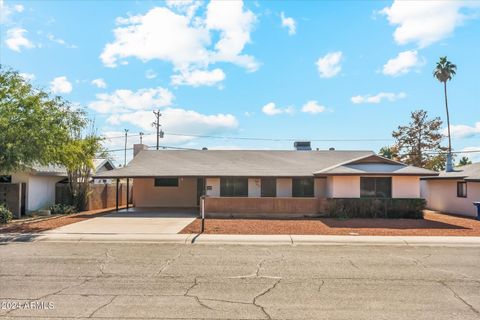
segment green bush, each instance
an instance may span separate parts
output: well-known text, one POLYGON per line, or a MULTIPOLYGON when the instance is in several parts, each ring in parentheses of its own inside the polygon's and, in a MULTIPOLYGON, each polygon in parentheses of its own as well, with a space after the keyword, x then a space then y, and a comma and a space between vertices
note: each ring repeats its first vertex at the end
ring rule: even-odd
POLYGON ((53 214, 71 214, 77 212, 76 208, 74 206, 63 204, 55 204, 49 208, 52 215, 53 214))
POLYGON ((8 210, 5 206, 0 204, 0 224, 5 224, 9 222, 13 219, 13 215, 12 215, 11 211, 8 210))
POLYGON ((402 218, 407 219, 423 219, 423 210, 425 209, 426 203, 425 199, 413 198, 401 198, 395 199, 389 198, 385 199, 381 198, 330 198, 326 200, 326 212, 330 218, 331 217, 344 219, 351 218, 385 218, 398 219, 402 218))

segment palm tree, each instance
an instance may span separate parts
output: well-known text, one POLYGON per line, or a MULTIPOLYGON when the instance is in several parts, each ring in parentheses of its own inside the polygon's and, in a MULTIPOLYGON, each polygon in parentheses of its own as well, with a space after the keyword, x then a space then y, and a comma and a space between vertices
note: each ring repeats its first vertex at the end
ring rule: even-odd
POLYGON ((457 67, 449 61, 448 61, 446 56, 440 57, 440 59, 437 63, 436 67, 433 72, 434 77, 439 81, 444 84, 444 91, 445 103, 447 119, 448 141, 448 152, 451 159, 451 143, 450 126, 449 115, 447 95, 447 81, 451 80, 455 76, 457 67))

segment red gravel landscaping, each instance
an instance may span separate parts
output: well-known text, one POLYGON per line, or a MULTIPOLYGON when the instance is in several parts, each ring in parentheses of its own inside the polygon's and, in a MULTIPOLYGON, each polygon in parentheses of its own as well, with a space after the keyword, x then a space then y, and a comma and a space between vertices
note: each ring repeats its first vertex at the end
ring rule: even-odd
POLYGON ((114 208, 105 208, 107 209, 102 209, 79 212, 79 213, 68 215, 58 215, 54 217, 50 217, 39 221, 29 221, 23 222, 20 220, 14 220, 10 223, 6 225, 0 225, 0 233, 33 233, 40 232, 60 227, 74 223, 101 216, 116 209, 114 208))
MULTIPOLYGON (((426 210, 423 220, 407 219, 355 219, 341 220, 330 218, 287 220, 243 219, 205 219, 205 234, 286 234, 309 235, 371 235, 394 236, 480 236, 480 222, 471 218, 442 214, 426 210)), ((179 233, 200 233, 201 220, 197 219, 179 233)))

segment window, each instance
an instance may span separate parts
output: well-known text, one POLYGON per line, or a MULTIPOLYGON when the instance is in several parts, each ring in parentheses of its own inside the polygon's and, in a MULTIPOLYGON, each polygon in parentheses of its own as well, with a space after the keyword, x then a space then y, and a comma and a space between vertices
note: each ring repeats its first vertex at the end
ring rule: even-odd
POLYGON ((0 183, 11 183, 12 181, 12 177, 9 175, 0 175, 0 183))
POLYGON ((261 181, 261 197, 276 197, 276 178, 262 178, 261 181))
POLYGON ((312 178, 293 178, 292 181, 292 196, 295 197, 314 197, 314 179, 312 178))
POLYGON ((155 178, 155 179, 154 183, 155 187, 178 187, 179 185, 179 179, 177 178, 155 178))
POLYGON ((465 182, 457 182, 457 197, 461 197, 466 198, 467 196, 467 183, 465 182))
POLYGON ((225 178, 220 178, 220 197, 248 197, 248 178, 229 177, 225 178))
POLYGON ((392 194, 392 181, 391 177, 361 177, 360 179, 361 197, 368 198, 391 198, 392 194))

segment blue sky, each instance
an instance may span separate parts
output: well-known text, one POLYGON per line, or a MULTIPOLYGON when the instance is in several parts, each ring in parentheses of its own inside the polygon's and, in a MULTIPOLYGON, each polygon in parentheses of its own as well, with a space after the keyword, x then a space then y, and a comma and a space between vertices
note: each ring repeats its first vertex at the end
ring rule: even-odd
MULTIPOLYGON (((110 137, 105 142, 108 149, 123 148, 123 129, 129 129, 129 146, 139 141, 138 132, 145 132, 144 141, 153 145, 155 140, 151 123, 154 119, 152 110, 158 108, 162 111, 161 121, 165 135, 161 145, 193 148, 292 149, 293 139, 310 139, 314 148, 365 149, 377 151, 381 146, 392 144, 391 133, 397 126, 408 123, 411 111, 422 108, 428 110, 430 115, 445 118, 442 86, 432 77, 432 71, 439 56, 445 55, 458 66, 458 74, 449 84, 449 98, 454 150, 480 150, 480 58, 480 2, 450 1, 435 2, 361 1, 299 1, 197 2, 186 1, 2 1, 0 60, 2 64, 18 70, 34 83, 85 108, 101 134, 110 137), (237 139, 246 137, 276 139, 280 141, 237 139), (238 138, 201 138, 197 135, 238 138)), ((123 162, 123 152, 112 153, 117 161, 123 162)), ((479 153, 468 153, 469 158, 480 160, 479 153)))

